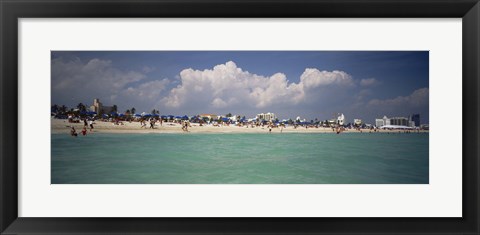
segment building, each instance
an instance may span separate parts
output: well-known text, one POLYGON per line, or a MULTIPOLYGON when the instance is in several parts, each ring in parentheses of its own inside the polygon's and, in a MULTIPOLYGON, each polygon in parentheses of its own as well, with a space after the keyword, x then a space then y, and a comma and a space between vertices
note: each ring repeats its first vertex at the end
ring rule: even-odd
POLYGON ((344 125, 345 123, 345 117, 343 113, 341 113, 337 118, 337 124, 340 125, 344 125))
POLYGON ((273 121, 278 118, 276 116, 274 113, 267 112, 269 113, 261 113, 256 115, 256 119, 260 121, 264 121, 262 120, 269 121, 273 121))
POLYGON ((231 115, 233 116, 228 117, 229 120, 233 122, 239 121, 240 119, 240 117, 236 115, 231 115))
POLYGON ((376 127, 380 127, 385 125, 385 123, 384 119, 375 119, 375 125, 376 127))
POLYGON ((214 114, 202 114, 198 115, 200 119, 207 118, 208 118, 208 119, 213 121, 218 120, 218 115, 214 114))
POLYGON ((409 118, 403 117, 393 117, 391 118, 390 119, 390 125, 407 126, 409 126, 409 118))
POLYGON ((415 126, 418 127, 420 126, 420 115, 418 114, 413 114, 411 117, 411 121, 413 121, 415 126))
POLYGON ((354 125, 359 126, 361 126, 363 122, 362 121, 361 119, 354 119, 354 123, 353 121, 354 125))
POLYGON ((95 98, 92 106, 90 106, 90 111, 95 112, 98 114, 109 114, 114 111, 113 106, 105 106, 100 102, 98 98, 95 98))
POLYGON ((410 119, 412 118, 408 117, 395 117, 389 118, 386 116, 385 116, 381 119, 375 119, 375 126, 377 127, 386 126, 384 125, 402 126, 413 127, 415 126, 415 122, 410 119))
POLYGON ((384 118, 379 119, 375 119, 375 125, 376 127, 380 127, 386 125, 391 125, 391 119, 390 119, 386 116, 382 117, 384 118))

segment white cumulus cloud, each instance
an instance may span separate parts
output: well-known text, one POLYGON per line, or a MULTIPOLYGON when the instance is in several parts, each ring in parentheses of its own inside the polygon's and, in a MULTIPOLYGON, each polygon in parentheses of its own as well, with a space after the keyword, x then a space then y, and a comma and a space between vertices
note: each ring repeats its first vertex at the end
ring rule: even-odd
POLYGON ((180 84, 171 90, 168 96, 164 98, 162 102, 168 107, 178 108, 198 104, 208 105, 214 108, 232 107, 234 105, 255 108, 263 108, 278 104, 285 105, 297 104, 307 99, 308 90, 323 86, 334 85, 345 85, 349 86, 353 84, 353 80, 350 75, 342 71, 322 71, 312 68, 307 68, 301 76, 299 83, 289 82, 285 74, 281 73, 276 73, 270 76, 264 76, 251 73, 240 68, 233 62, 230 61, 223 64, 214 66, 213 69, 197 70, 189 68, 180 72, 180 84))
POLYGON ((347 85, 349 86, 353 85, 353 80, 351 76, 343 71, 339 71, 335 70, 331 72, 327 71, 320 71, 314 68, 307 68, 301 76, 301 82, 305 88, 314 88, 319 86, 323 86, 333 84, 347 85))

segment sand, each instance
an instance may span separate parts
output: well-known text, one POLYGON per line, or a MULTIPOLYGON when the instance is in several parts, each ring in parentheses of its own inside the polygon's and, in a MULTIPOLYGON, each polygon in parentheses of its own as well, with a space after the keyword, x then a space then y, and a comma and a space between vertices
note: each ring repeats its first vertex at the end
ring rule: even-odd
MULTIPOLYGON (((188 132, 183 131, 180 124, 174 123, 163 123, 161 127, 159 122, 157 122, 154 129, 148 128, 151 124, 147 123, 147 128, 142 128, 139 122, 123 122, 123 125, 115 125, 110 122, 104 122, 98 120, 94 122, 94 127, 93 132, 96 133, 186 133, 184 134, 193 133, 269 133, 269 129, 267 126, 261 127, 241 127, 233 125, 215 127, 217 126, 207 125, 199 126, 199 124, 191 123, 191 127, 188 128, 188 132)), ((70 134, 70 128, 73 126, 79 134, 83 127, 83 122, 79 123, 69 123, 68 120, 60 119, 51 119, 51 129, 52 133, 61 133, 70 134)), ((321 127, 317 128, 311 128, 299 127, 295 129, 292 125, 285 128, 272 128, 272 133, 334 133, 331 128, 325 128, 321 127)), ((359 133, 360 131, 352 129, 347 129, 344 133, 359 133)), ((379 132, 391 132, 398 133, 399 131, 380 130, 379 132)), ((362 130, 363 133, 369 133, 371 130, 362 130)))

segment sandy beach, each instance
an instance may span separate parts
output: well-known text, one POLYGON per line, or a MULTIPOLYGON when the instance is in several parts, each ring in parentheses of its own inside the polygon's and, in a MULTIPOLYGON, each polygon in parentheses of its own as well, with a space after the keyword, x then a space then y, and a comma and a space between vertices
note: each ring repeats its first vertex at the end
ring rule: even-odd
MULTIPOLYGON (((191 127, 188 128, 188 132, 183 131, 180 124, 168 122, 161 125, 157 122, 154 129, 149 128, 149 123, 146 128, 142 128, 140 122, 123 122, 123 125, 115 125, 111 122, 105 122, 97 120, 94 123, 93 133, 186 133, 184 134, 192 133, 269 133, 269 129, 268 126, 250 128, 245 126, 241 127, 233 125, 227 126, 200 125, 196 123, 191 123, 191 127)), ((69 134, 71 126, 75 127, 78 134, 83 128, 83 122, 79 123, 70 123, 65 119, 51 119, 51 131, 55 134, 60 134, 62 133, 69 134)), ((272 133, 336 133, 330 128, 325 128, 321 127, 317 128, 313 128, 297 127, 296 129, 292 126, 288 126, 285 128, 272 128, 272 133)), ((347 129, 342 133, 360 133, 360 131, 353 129, 347 129)), ((398 130, 377 130, 377 132, 385 133, 389 132, 398 133, 398 130)), ((363 129, 362 133, 368 133, 371 131, 363 129)), ((429 131, 420 131, 424 133, 429 131)))

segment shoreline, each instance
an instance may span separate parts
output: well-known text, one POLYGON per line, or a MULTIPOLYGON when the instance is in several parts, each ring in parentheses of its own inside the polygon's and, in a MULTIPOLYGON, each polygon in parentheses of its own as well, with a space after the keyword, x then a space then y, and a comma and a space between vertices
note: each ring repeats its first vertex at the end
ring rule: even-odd
MULTIPOLYGON (((165 123, 161 126, 156 122, 155 129, 141 128, 140 123, 138 122, 124 122, 123 125, 115 125, 110 122, 95 121, 93 132, 87 127, 87 135, 97 133, 120 134, 177 134, 181 133, 188 134, 226 134, 249 133, 262 133, 269 134, 269 129, 267 126, 250 128, 252 127, 226 126, 218 126, 218 127, 210 125, 199 126, 199 124, 192 123, 192 126, 188 128, 188 132, 183 131, 181 125, 176 123, 165 123)), ((73 125, 80 136, 83 128, 83 123, 70 123, 64 119, 51 119, 51 134, 70 134, 70 129, 73 125)), ((272 128, 271 134, 294 133, 313 133, 338 134, 331 128, 320 127, 318 128, 307 128, 301 127, 295 128, 291 126, 284 128, 272 128)), ((347 129, 341 133, 343 134, 354 133, 364 133, 368 134, 383 133, 405 133, 404 131, 394 130, 377 130, 377 132, 371 131, 368 129, 363 129, 360 131, 353 129, 347 129)), ((411 131, 410 134, 425 133, 429 133, 429 131, 423 130, 419 131, 411 131)))

